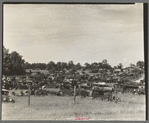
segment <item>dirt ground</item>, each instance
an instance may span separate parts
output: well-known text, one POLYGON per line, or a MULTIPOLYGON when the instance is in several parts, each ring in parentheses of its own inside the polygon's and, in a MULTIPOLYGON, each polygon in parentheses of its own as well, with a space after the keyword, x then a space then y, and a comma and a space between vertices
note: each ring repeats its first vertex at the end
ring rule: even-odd
POLYGON ((78 96, 76 99, 76 104, 73 104, 73 97, 67 96, 66 97, 60 96, 52 96, 50 95, 37 97, 39 96, 31 96, 31 104, 32 105, 28 106, 28 97, 19 97, 13 96, 12 98, 17 102, 13 103, 2 103, 2 120, 75 120, 76 117, 87 118, 90 120, 124 120, 128 121, 133 120, 145 120, 146 115, 146 112, 145 95, 124 94, 119 94, 117 95, 121 98, 121 102, 117 103, 98 100, 92 100, 90 96, 84 99, 82 99, 78 96))

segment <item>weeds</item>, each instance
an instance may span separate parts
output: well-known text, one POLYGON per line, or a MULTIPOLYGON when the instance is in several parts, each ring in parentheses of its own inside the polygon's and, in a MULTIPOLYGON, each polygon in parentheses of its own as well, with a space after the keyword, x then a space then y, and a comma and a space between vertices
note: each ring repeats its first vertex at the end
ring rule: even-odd
POLYGON ((103 101, 99 100, 93 100, 89 97, 82 99, 78 97, 76 99, 76 104, 73 104, 73 97, 61 97, 55 96, 35 97, 31 96, 31 105, 29 108, 27 105, 27 97, 15 97, 13 98, 17 98, 17 102, 15 104, 3 103, 2 104, 2 119, 7 120, 17 120, 15 119, 23 120, 21 119, 30 120, 32 119, 35 120, 75 120, 75 117, 82 116, 86 118, 90 118, 89 120, 118 120, 133 120, 131 119, 138 120, 145 120, 145 96, 134 95, 128 94, 121 94, 117 95, 123 100, 120 103, 108 102, 103 101), (34 114, 31 116, 29 115, 34 114))

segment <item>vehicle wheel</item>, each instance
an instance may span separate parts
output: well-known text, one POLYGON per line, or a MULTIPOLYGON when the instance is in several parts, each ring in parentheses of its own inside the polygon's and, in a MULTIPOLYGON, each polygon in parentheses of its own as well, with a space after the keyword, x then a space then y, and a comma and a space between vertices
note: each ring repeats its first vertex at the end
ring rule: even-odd
POLYGON ((120 98, 116 98, 115 102, 117 103, 122 101, 121 100, 120 98))
POLYGON ((112 101, 114 99, 111 97, 109 97, 109 101, 112 101))
POLYGON ((13 100, 10 102, 15 103, 15 101, 13 100))
POLYGON ((121 98, 118 98, 118 102, 121 102, 121 98))
POLYGON ((5 98, 3 98, 3 102, 7 102, 7 99, 5 98))
POLYGON ((60 96, 63 95, 62 91, 60 91, 59 94, 60 96))
POLYGON ((118 102, 116 98, 115 103, 117 103, 118 102))
POLYGON ((15 92, 12 92, 12 95, 16 96, 15 92))
POLYGON ((94 96, 93 98, 92 96, 92 100, 95 100, 94 96))

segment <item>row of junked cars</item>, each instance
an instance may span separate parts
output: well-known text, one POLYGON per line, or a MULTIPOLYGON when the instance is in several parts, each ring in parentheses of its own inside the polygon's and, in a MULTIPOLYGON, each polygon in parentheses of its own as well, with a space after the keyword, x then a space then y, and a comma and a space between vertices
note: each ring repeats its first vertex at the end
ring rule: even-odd
MULTIPOLYGON (((30 94, 33 95, 37 96, 44 95, 50 95, 48 94, 52 95, 63 96, 69 95, 67 96, 73 96, 74 94, 74 87, 71 82, 65 82, 61 84, 57 84, 54 88, 46 88, 46 86, 41 88, 35 89, 36 88, 31 88, 30 94)), ((93 83, 93 86, 90 86, 85 83, 84 83, 77 85, 76 86, 76 96, 80 95, 81 97, 92 96, 93 90, 97 90, 105 92, 108 92, 113 91, 113 88, 109 87, 108 86, 106 83, 102 82, 98 83, 93 83), (97 88, 98 86, 98 90, 97 88)), ((16 89, 12 90, 11 89, 11 94, 13 94, 15 96, 27 96, 29 91, 26 89, 19 89, 15 90, 16 89)), ((2 88, 3 101, 12 102, 10 101, 14 102, 15 101, 11 99, 9 95, 9 90, 3 89, 2 88)))
MULTIPOLYGON (((95 82, 91 84, 93 85, 89 85, 86 83, 77 84, 76 87, 76 96, 81 95, 79 96, 84 97, 91 96, 93 99, 98 98, 111 100, 115 99, 115 96, 111 93, 115 92, 119 92, 118 91, 122 92, 126 92, 131 90, 133 93, 144 94, 145 94, 145 85, 136 84, 132 83, 124 83, 126 84, 114 83, 114 84, 102 82, 95 82)), ((46 85, 43 86, 38 88, 39 89, 31 88, 31 93, 29 94, 37 96, 44 95, 52 95, 63 96, 67 95, 72 96, 74 95, 74 87, 72 83, 72 82, 67 81, 60 84, 56 84, 55 87, 50 88, 46 87, 46 85)), ((28 94, 28 90, 23 90, 19 89, 17 90, 11 91, 12 94, 18 96, 27 96, 28 94), (20 93, 15 93, 18 92, 20 93)), ((2 89, 2 95, 5 95, 3 99, 3 101, 11 102, 15 102, 15 101, 11 99, 8 95, 9 91, 4 89, 2 89), (7 95, 6 93, 7 91, 7 95)), ((120 98, 119 99, 120 101, 120 98)))
MULTIPOLYGON (((81 98, 84 98, 88 96, 93 98, 91 99, 97 99, 97 98, 102 100, 113 101, 111 100, 120 101, 122 100, 118 97, 116 96, 118 95, 113 95, 114 90, 115 91, 114 87, 110 86, 108 86, 108 84, 104 82, 96 82, 92 83, 92 86, 91 86, 86 83, 78 84, 76 87, 76 93, 75 95, 77 96, 81 96, 81 98)), ((61 95, 65 95, 74 96, 74 92, 74 88, 71 83, 67 82, 63 83, 62 84, 60 87, 61 88, 57 87, 57 90, 59 89, 59 91, 57 91, 60 94, 61 92, 61 95)), ((56 89, 55 87, 55 90, 51 90, 54 91, 56 91, 56 89)), ((50 90, 52 89, 48 89, 50 90)))

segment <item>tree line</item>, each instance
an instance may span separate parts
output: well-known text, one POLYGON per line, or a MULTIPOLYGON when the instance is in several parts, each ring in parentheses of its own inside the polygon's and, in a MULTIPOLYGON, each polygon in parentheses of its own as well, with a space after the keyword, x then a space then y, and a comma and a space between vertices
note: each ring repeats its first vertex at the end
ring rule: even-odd
MULTIPOLYGON (((10 53, 9 54, 9 50, 4 47, 3 48, 3 67, 2 69, 3 75, 21 75, 26 74, 25 71, 27 69, 39 69, 44 70, 46 69, 52 72, 53 71, 61 71, 65 69, 73 71, 74 69, 74 71, 82 69, 84 70, 88 70, 93 73, 97 73, 99 70, 100 69, 112 70, 117 68, 122 69, 123 67, 122 63, 120 63, 116 66, 112 67, 111 66, 107 61, 108 60, 104 59, 100 62, 96 62, 89 64, 91 63, 85 63, 83 67, 80 63, 74 64, 73 61, 65 62, 60 62, 60 61, 56 63, 54 61, 50 61, 50 62, 46 64, 46 63, 32 63, 25 62, 25 61, 20 54, 15 51, 14 51, 10 53)), ((130 67, 138 66, 138 67, 142 68, 144 67, 144 63, 143 61, 139 61, 135 64, 130 64, 130 67)))
POLYGON ((11 53, 9 53, 9 50, 4 47, 3 48, 3 62, 2 62, 3 64, 2 69, 3 75, 20 75, 25 74, 25 72, 24 65, 25 61, 20 54, 15 51, 14 51, 11 53))

